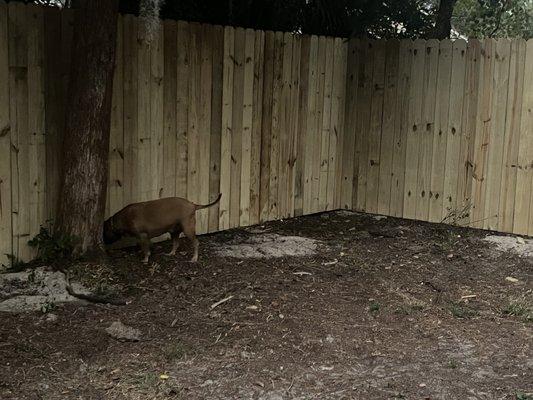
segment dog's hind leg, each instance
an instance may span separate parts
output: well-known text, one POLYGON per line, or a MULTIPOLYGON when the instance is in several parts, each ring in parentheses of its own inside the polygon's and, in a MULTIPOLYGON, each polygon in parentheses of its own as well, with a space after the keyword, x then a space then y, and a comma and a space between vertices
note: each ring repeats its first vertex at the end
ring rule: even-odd
POLYGON ((198 239, 196 238, 195 229, 196 220, 194 215, 190 217, 190 218, 183 226, 183 231, 186 236, 191 240, 193 247, 193 256, 190 261, 192 262, 196 262, 198 261, 198 257, 199 243, 198 239))
POLYGON ((172 248, 170 252, 165 255, 171 256, 174 256, 179 246, 179 236, 181 231, 182 230, 177 228, 170 232, 170 233, 172 240, 172 248))
POLYGON ((140 245, 143 253, 144 257, 142 261, 144 264, 148 263, 149 258, 151 254, 150 249, 150 240, 147 234, 143 233, 142 232, 139 236, 140 245))

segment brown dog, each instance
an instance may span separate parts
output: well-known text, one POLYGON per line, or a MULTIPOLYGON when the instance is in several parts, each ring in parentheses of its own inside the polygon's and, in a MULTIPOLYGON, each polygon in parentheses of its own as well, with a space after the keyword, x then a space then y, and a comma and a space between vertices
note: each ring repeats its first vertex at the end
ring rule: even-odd
POLYGON ((132 236, 138 238, 144 255, 143 263, 147 263, 150 255, 150 239, 169 232, 173 240, 172 249, 168 255, 175 255, 178 245, 178 238, 182 231, 193 243, 194 252, 191 262, 196 262, 198 258, 198 249, 199 245, 195 229, 196 222, 195 211, 213 206, 220 201, 221 193, 216 200, 206 205, 197 205, 185 199, 176 197, 166 198, 150 201, 131 204, 125 207, 104 222, 104 244, 110 244, 125 236, 132 236))

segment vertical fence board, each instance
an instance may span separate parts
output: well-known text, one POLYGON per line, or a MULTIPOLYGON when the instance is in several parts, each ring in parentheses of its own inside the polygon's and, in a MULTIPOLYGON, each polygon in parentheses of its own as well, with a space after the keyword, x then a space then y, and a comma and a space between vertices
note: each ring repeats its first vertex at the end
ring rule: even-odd
POLYGON ((300 55, 299 85, 298 112, 298 120, 297 135, 298 139, 295 169, 294 206, 294 212, 295 216, 300 216, 304 214, 304 201, 305 179, 306 164, 305 163, 307 150, 307 133, 308 122, 307 118, 308 112, 309 81, 310 49, 311 37, 305 36, 301 38, 300 55))
POLYGON ((470 220, 472 208, 472 193, 474 152, 476 131, 476 118, 479 88, 479 72, 481 52, 480 42, 477 40, 470 40, 467 46, 466 55, 465 86, 462 116, 460 162, 458 173, 458 202, 456 207, 460 212, 457 222, 464 225, 468 225, 470 220))
MULTIPOLYGON (((196 189, 198 202, 205 205, 209 202, 210 176, 210 158, 211 128, 212 62, 213 26, 205 25, 201 25, 199 49, 200 51, 199 97, 198 112, 198 145, 197 149, 198 177, 199 184, 196 189)), ((209 213, 209 209, 204 209, 196 212, 197 224, 197 233, 208 233, 209 213)))
POLYGON ((392 40, 386 43, 386 59, 384 89, 383 109, 382 113, 381 140, 379 160, 379 175, 378 179, 379 185, 376 213, 388 215, 390 210, 390 203, 393 153, 394 149, 394 129, 396 118, 396 103, 398 76, 399 60, 399 41, 392 40))
POLYGON ((357 180, 357 190, 356 201, 353 201, 353 207, 360 211, 366 211, 367 179, 369 160, 370 132, 370 121, 373 89, 372 85, 373 73, 373 63, 375 55, 375 41, 364 41, 360 43, 359 63, 358 96, 356 109, 358 115, 356 129, 356 157, 359 162, 357 180))
POLYGON ((369 129, 368 133, 369 139, 367 171, 366 200, 366 211, 372 213, 377 213, 378 209, 379 179, 379 173, 381 161, 380 157, 381 149, 381 142, 383 115, 383 111, 385 88, 386 43, 383 41, 377 41, 374 45, 374 57, 372 77, 372 94, 369 129))
POLYGON ((176 106, 177 98, 177 67, 178 63, 177 56, 177 43, 178 37, 176 21, 166 20, 163 21, 164 37, 163 41, 164 61, 163 88, 163 186, 162 197, 176 196, 177 133, 177 110, 176 106))
POLYGON ((9 58, 9 83, 10 103, 11 139, 12 219, 13 241, 13 255, 19 259, 24 260, 30 258, 30 250, 27 244, 30 235, 29 174, 29 143, 28 120, 28 22, 25 4, 10 2, 8 6, 9 58))
POLYGON ((124 63, 123 75, 124 79, 123 88, 123 92, 124 99, 123 108, 124 118, 123 122, 124 132, 124 170, 129 172, 124 176, 124 203, 129 204, 138 200, 137 175, 138 175, 137 160, 138 149, 137 136, 138 123, 137 104, 137 33, 138 26, 137 19, 130 15, 123 16, 124 44, 124 59, 129 61, 124 63))
POLYGON ((177 155, 176 164, 176 177, 175 190, 176 196, 184 197, 188 197, 188 187, 187 183, 188 175, 188 129, 189 123, 188 119, 189 111, 189 91, 190 69, 191 56, 190 49, 190 27, 188 23, 179 21, 177 27, 178 34, 177 45, 177 77, 176 100, 176 151, 177 155))
POLYGON ((328 187, 329 169, 330 147, 330 135, 331 113, 333 82, 333 68, 334 42, 334 38, 327 38, 325 42, 325 55, 322 75, 324 80, 323 87, 323 93, 318 95, 323 99, 322 116, 322 120, 319 127, 321 134, 320 170, 319 189, 319 203, 318 207, 319 211, 324 211, 328 209, 328 187))
POLYGON ((314 122, 316 118, 316 91, 318 79, 317 77, 318 69, 318 36, 311 36, 309 46, 309 60, 307 85, 307 89, 308 96, 306 100, 307 106, 306 121, 307 127, 305 137, 305 149, 303 190, 303 214, 308 214, 312 212, 313 194, 313 172, 314 160, 316 160, 315 145, 317 136, 316 131, 316 125, 314 122))
MULTIPOLYGON (((221 143, 222 121, 222 102, 224 59, 224 28, 220 26, 215 26, 213 31, 212 78, 211 117, 210 161, 209 194, 209 201, 214 201, 221 191, 221 173, 220 169, 221 161, 221 143)), ((208 226, 210 233, 219 230, 219 204, 208 209, 209 221, 208 226)))
POLYGON ((161 198, 163 194, 164 180, 164 170, 163 172, 164 158, 163 145, 164 117, 163 113, 164 109, 164 92, 163 88, 164 70, 163 50, 164 42, 164 31, 161 24, 158 29, 154 34, 154 38, 150 44, 150 78, 149 82, 150 86, 150 145, 151 177, 150 199, 154 199, 161 198))
MULTIPOLYGON (((411 78, 409 93, 408 116, 406 131, 406 155, 403 208, 403 217, 412 219, 416 217, 417 194, 416 192, 418 183, 419 165, 419 151, 422 128, 422 96, 418 95, 423 92, 424 78, 424 67, 426 59, 426 42, 423 40, 416 40, 413 45, 412 51, 411 78)), ((420 172, 424 173, 427 171, 423 170, 420 172)))
POLYGON ((456 207, 457 201, 457 183, 460 159, 461 145, 461 126, 463 106, 465 72, 466 42, 462 40, 458 40, 453 43, 452 56, 452 66, 448 128, 446 133, 447 137, 446 157, 444 173, 443 203, 442 218, 451 223, 457 223, 458 211, 456 207))
POLYGON ((506 39, 498 39, 495 44, 493 81, 494 89, 492 100, 492 112, 491 130, 489 134, 488 147, 489 154, 488 159, 486 179, 486 196, 483 227, 486 229, 496 230, 498 227, 498 217, 500 197, 501 175, 502 169, 505 125, 508 89, 510 58, 510 41, 506 39))
POLYGON ((222 121, 221 142, 220 171, 220 189, 222 196, 219 206, 219 229, 228 229, 230 225, 231 188, 232 164, 231 156, 232 148, 232 114, 234 63, 234 29, 227 26, 224 30, 224 56, 222 98, 222 121))
POLYGON ((444 179, 448 133, 450 100, 450 93, 452 69, 452 58, 453 50, 451 41, 441 42, 439 56, 439 68, 437 80, 437 93, 435 111, 435 126, 433 140, 433 150, 430 188, 429 221, 436 222, 440 222, 443 217, 443 203, 444 179))
POLYGON ((530 212, 531 204, 532 171, 531 162, 533 158, 533 91, 527 89, 533 87, 533 40, 529 40, 526 45, 524 80, 524 93, 522 103, 520 127, 520 140, 518 160, 517 185, 516 190, 514 225, 514 232, 521 234, 531 234, 532 213, 530 212))
POLYGON ((244 92, 244 72, 246 31, 240 27, 235 30, 235 49, 234 58, 235 62, 234 73, 233 104, 232 105, 232 128, 231 173, 231 190, 230 219, 230 227, 239 227, 240 215, 241 162, 242 148, 243 122, 244 92))
POLYGON ((330 209, 337 209, 342 207, 341 200, 342 173, 343 151, 343 139, 345 127, 346 82, 347 76, 347 58, 348 44, 339 38, 335 38, 334 69, 334 83, 332 97, 332 116, 330 137, 330 171, 328 177, 328 202, 330 209), (334 144, 332 149, 331 143, 334 144))
POLYGON ((263 68, 265 61, 264 47, 265 35, 262 31, 255 31, 254 58, 254 70, 253 74, 254 78, 253 87, 252 134, 251 149, 251 171, 250 194, 250 224, 256 224, 260 222, 260 215, 261 165, 261 149, 263 108, 262 105, 262 96, 264 89, 263 84, 264 78, 263 74, 264 72, 263 68))
POLYGON ((250 225, 250 206, 251 184, 251 168, 252 136, 253 127, 252 123, 253 117, 253 95, 254 73, 255 35, 253 30, 247 29, 245 33, 244 70, 243 108, 242 149, 240 182, 241 180, 240 211, 240 226, 246 226, 250 225))
POLYGON ((434 136, 435 122, 435 108, 437 92, 437 77, 439 66, 439 47, 440 45, 438 40, 428 40, 426 45, 425 54, 424 83, 422 97, 422 115, 419 150, 418 169, 416 196, 416 219, 429 220, 430 191, 434 136))
POLYGON ((262 105, 263 112, 261 126, 261 144, 260 167, 260 197, 259 201, 260 215, 260 221, 263 222, 269 220, 270 202, 270 181, 271 159, 270 160, 271 146, 272 111, 274 72, 274 64, 275 34, 268 30, 265 34, 264 55, 265 62, 263 74, 264 74, 262 105))
POLYGON ((120 210, 124 205, 124 154, 123 105, 123 39, 123 20, 120 16, 117 31, 117 42, 113 83, 112 106, 111 115, 109 159, 108 188, 108 201, 109 207, 107 211, 107 215, 111 215, 120 210))
POLYGON ((299 137, 298 122, 299 124, 299 109, 300 75, 301 37, 297 36, 293 37, 291 72, 290 83, 289 127, 290 135, 289 152, 287 160, 288 173, 288 198, 287 217, 294 217, 295 213, 296 179, 296 161, 298 157, 299 137))
MULTIPOLYGON (((28 153, 29 181, 25 184, 29 185, 29 238, 34 237, 39 231, 39 227, 46 221, 46 159, 45 136, 45 101, 44 94, 45 90, 44 73, 44 12, 43 8, 30 4, 27 8, 28 30, 28 70, 27 75, 28 85, 28 153)), ((31 258, 36 255, 35 249, 30 249, 31 258)))
POLYGON ((498 228, 504 232, 513 232, 513 225, 518 157, 518 151, 520 127, 520 120, 522 109, 522 102, 524 90, 525 47, 525 41, 521 40, 514 40, 511 44, 509 79, 507 106, 508 118, 506 118, 503 154, 502 183, 500 189, 500 199, 498 215, 498 228))
POLYGON ((283 51, 283 33, 277 31, 274 35, 274 64, 272 98, 272 109, 270 161, 269 207, 269 220, 274 220, 278 218, 279 212, 278 196, 279 184, 279 170, 280 148, 280 123, 282 110, 281 109, 282 83, 283 51))
POLYGON ((359 75, 356 68, 359 63, 359 40, 353 39, 348 42, 346 65, 346 77, 345 94, 346 98, 345 107, 345 122, 343 132, 341 133, 342 153, 342 168, 338 171, 341 175, 340 185, 341 187, 339 208, 351 209, 354 204, 352 202, 354 191, 356 194, 357 184, 354 182, 358 173, 358 162, 355 152, 356 137, 355 130, 357 119, 356 109, 358 93, 358 83, 359 75))
POLYGON ((8 57, 9 51, 8 24, 8 7, 4 1, 0 1, 0 266, 9 264, 9 260, 7 256, 13 254, 12 243, 12 227, 11 223, 12 219, 11 198, 12 189, 11 186, 11 137, 12 133, 9 114, 10 108, 9 71, 8 57))
POLYGON ((407 140, 409 101, 409 94, 411 83, 411 67, 413 59, 413 43, 410 41, 401 41, 400 46, 400 60, 398 78, 398 84, 396 106, 396 117, 394 129, 394 146, 392 166, 392 173, 390 207, 390 214, 400 218, 403 214, 404 196, 403 191, 405 179, 405 170, 407 146, 407 140))

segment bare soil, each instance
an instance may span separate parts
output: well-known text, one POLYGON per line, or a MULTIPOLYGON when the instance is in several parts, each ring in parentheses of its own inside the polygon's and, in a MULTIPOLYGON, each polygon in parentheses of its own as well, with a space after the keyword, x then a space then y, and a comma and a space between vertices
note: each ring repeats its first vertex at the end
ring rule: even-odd
POLYGON ((533 388, 532 259, 518 253, 501 250, 483 239, 488 233, 390 218, 378 220, 371 216, 345 212, 331 212, 200 237, 200 262, 191 265, 188 241, 183 238, 183 253, 174 258, 163 255, 170 249, 169 241, 154 246, 152 264, 142 266, 137 249, 113 251, 107 263, 75 262, 70 270, 84 285, 102 293, 112 292, 131 301, 127 306, 65 304, 49 308, 46 313, 0 314, 0 399, 6 399, 464 399, 531 399, 533 388), (310 255, 252 258, 223 257, 220 251, 242 243, 248 246, 264 233, 316 239, 316 251, 310 255), (105 332, 115 320, 140 331, 140 341, 118 341, 105 332), (213 309, 213 304, 233 296, 213 309))

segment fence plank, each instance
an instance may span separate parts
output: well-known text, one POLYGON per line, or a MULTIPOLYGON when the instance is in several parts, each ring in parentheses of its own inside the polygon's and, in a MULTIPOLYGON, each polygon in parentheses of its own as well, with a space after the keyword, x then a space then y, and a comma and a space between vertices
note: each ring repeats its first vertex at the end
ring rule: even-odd
POLYGON ((288 172, 288 202, 287 217, 294 217, 295 213, 296 181, 296 160, 298 156, 299 136, 298 138, 299 108, 300 76, 301 36, 294 36, 293 38, 290 86, 289 127, 291 139, 289 145, 289 155, 287 160, 288 172))
POLYGON ((164 93, 163 89, 164 69, 163 49, 164 43, 164 30, 160 23, 158 30, 154 33, 154 37, 150 45, 150 150, 151 172, 151 199, 161 198, 163 194, 164 178, 163 166, 164 161, 163 142, 164 119, 163 110, 163 99, 164 93))
POLYGON ((396 107, 396 117, 394 129, 394 146, 392 168, 391 197, 390 204, 390 215, 402 218, 403 214, 404 196, 403 191, 405 179, 406 152, 407 146, 407 137, 409 109, 409 98, 408 94, 410 90, 411 80, 411 69, 413 57, 413 42, 405 40, 400 42, 400 60, 398 78, 398 83, 396 107))
POLYGON ((458 40, 453 43, 452 56, 452 66, 448 128, 446 133, 447 137, 446 154, 444 173, 443 203, 442 218, 450 223, 458 223, 457 197, 458 175, 460 159, 461 139, 461 126, 463 105, 465 70, 466 42, 462 40, 458 40))
POLYGON ((508 118, 506 118, 504 140, 503 156, 502 181, 500 189, 500 201, 498 215, 498 229, 504 232, 513 232, 513 226, 516 186, 520 124, 524 86, 525 53, 526 43, 524 40, 513 40, 511 44, 508 94, 507 108, 508 118))
POLYGON ((223 77, 222 100, 222 123, 221 140, 220 173, 220 189, 222 196, 219 207, 219 229, 228 229, 230 225, 231 188, 232 164, 231 156, 232 148, 232 115, 233 93, 234 59, 234 29, 230 27, 224 27, 224 62, 223 77))
MULTIPOLYGON (((196 189, 198 202, 201 204, 209 203, 210 174, 211 112, 212 97, 212 54, 213 32, 213 26, 205 25, 201 25, 199 39, 200 55, 199 94, 198 123, 198 176, 199 184, 196 189)), ((208 232, 208 225, 209 209, 203 209, 196 212, 197 224, 197 232, 201 234, 208 232)))
POLYGON ((319 96, 323 99, 322 116, 322 120, 319 126, 321 138, 320 157, 319 188, 319 197, 318 211, 324 211, 328 209, 328 187, 330 147, 330 136, 331 112, 333 81, 333 68, 334 42, 334 38, 325 38, 325 55, 323 67, 324 68, 320 75, 324 80, 323 87, 323 91, 319 96))
POLYGON ((313 212, 313 181, 314 177, 313 173, 316 156, 315 145, 317 141, 316 124, 316 99, 318 76, 317 78, 318 68, 318 36, 311 36, 309 46, 309 60, 307 85, 308 89, 308 98, 305 100, 307 104, 307 110, 306 121, 307 127, 304 141, 306 150, 304 162, 303 199, 303 214, 308 214, 313 212))
POLYGON ((247 29, 245 33, 244 72, 243 107, 242 111, 243 115, 241 169, 240 179, 241 183, 240 208, 240 219, 239 226, 246 226, 250 225, 251 166, 252 138, 253 124, 252 126, 253 112, 253 97, 254 75, 255 34, 253 30, 247 29))
POLYGON ((472 181, 476 127, 476 118, 479 88, 479 79, 481 50, 481 46, 479 40, 470 40, 467 45, 466 56, 465 86, 462 117, 461 136, 460 164, 459 167, 457 208, 461 214, 457 222, 463 225, 469 225, 472 202, 472 181))
MULTIPOLYGON (((220 192, 220 186, 221 174, 220 168, 221 160, 221 142, 222 120, 222 102, 224 59, 224 28, 221 26, 215 26, 213 32, 213 38, 212 47, 213 51, 212 60, 212 95, 210 155, 209 200, 214 201, 220 192)), ((209 221, 208 226, 210 233, 219 230, 219 204, 208 209, 209 221)))
POLYGON ((375 41, 362 41, 360 44, 359 63, 358 96, 356 109, 358 115, 356 129, 356 149, 355 147, 356 157, 359 162, 357 180, 357 198, 352 200, 354 208, 359 211, 366 211, 367 179, 367 175, 369 162, 370 128, 370 122, 372 98, 373 86, 372 88, 373 70, 373 62, 375 54, 375 41))
POLYGON ((483 227, 486 229, 496 230, 498 227, 498 218, 502 169, 505 125, 510 59, 510 41, 506 39, 498 39, 495 44, 493 83, 492 111, 491 130, 489 134, 488 157, 486 180, 486 196, 483 227))
POLYGON ((377 213, 378 209, 379 179, 381 145, 381 141, 383 117, 383 110, 385 87, 386 41, 377 41, 374 45, 374 57, 372 77, 372 97, 371 104, 370 121, 368 134, 369 138, 367 171, 366 200, 365 208, 367 212, 373 213, 377 213))
POLYGON ((525 89, 533 87, 533 40, 528 40, 526 46, 524 80, 524 93, 522 102, 520 126, 520 137, 516 191, 514 222, 514 232, 520 234, 531 234, 531 221, 532 217, 530 212, 531 192, 532 179, 531 178, 531 160, 533 157, 533 91, 525 89))
POLYGON ((290 215, 289 196, 290 189, 289 184, 291 172, 290 165, 293 137, 293 133, 290 126, 290 114, 292 109, 291 98, 291 81, 292 67, 293 45, 293 35, 289 33, 285 33, 283 39, 283 50, 282 85, 280 111, 280 147, 278 185, 278 218, 286 218, 290 215))
POLYGON ((429 221, 436 222, 440 222, 443 217, 444 170, 445 168, 449 121, 450 97, 450 93, 452 66, 452 58, 453 50, 451 41, 442 41, 440 47, 439 64, 439 68, 437 80, 437 94, 435 110, 435 125, 433 141, 433 149, 431 175, 430 194, 429 221))
POLYGON ((476 132, 474 148, 473 177, 474 181, 472 187, 473 193, 472 197, 473 207, 472 213, 471 226, 480 228, 483 227, 486 195, 486 176, 488 157, 488 150, 489 140, 492 123, 492 106, 493 86, 492 82, 494 65, 494 50, 495 41, 492 39, 487 39, 483 41, 481 50, 480 83, 478 95, 479 99, 476 118, 476 132))
POLYGON ((162 197, 176 196, 177 144, 177 109, 176 105, 177 101, 177 68, 178 62, 177 57, 177 42, 178 38, 177 23, 171 20, 163 20, 164 37, 163 41, 164 61, 163 90, 163 172, 163 188, 162 197))
POLYGON ((12 191, 11 184, 11 137, 12 133, 9 114, 10 106, 9 75, 9 67, 8 60, 9 48, 8 25, 8 7, 4 1, 0 1, 0 266, 5 265, 9 265, 9 260, 7 256, 13 254, 12 241, 12 222, 11 195, 12 191))
POLYGON ((137 57, 138 66, 137 73, 137 110, 138 116, 137 145, 138 149, 137 158, 137 173, 138 197, 135 201, 146 201, 155 199, 153 181, 157 182, 156 170, 156 166, 152 164, 152 156, 154 156, 152 148, 152 144, 156 139, 153 135, 151 122, 151 47, 145 36, 145 29, 140 25, 137 32, 138 36, 137 57))
POLYGON ((310 46, 311 40, 310 36, 305 36, 301 38, 300 57, 298 113, 297 151, 295 169, 294 206, 294 212, 295 216, 300 216, 304 214, 304 204, 305 176, 306 167, 305 163, 307 151, 307 146, 308 108, 309 86, 310 46))
POLYGON ((265 34, 261 31, 255 31, 254 58, 254 70, 252 123, 251 159, 250 205, 250 224, 256 224, 260 222, 260 212, 261 154, 262 126, 263 111, 262 102, 262 96, 264 89, 263 85, 264 75, 263 77, 265 58, 264 50, 265 40, 265 34))
POLYGON ((121 209, 124 205, 124 154, 123 105, 124 101, 123 96, 123 39, 123 18, 119 17, 117 32, 117 42, 113 83, 112 105, 110 130, 109 155, 108 190, 108 203, 107 216, 112 215, 121 209))
POLYGON ((189 123, 188 119, 189 111, 189 88, 191 55, 190 50, 190 28, 189 23, 178 21, 177 30, 178 37, 177 42, 177 77, 176 100, 176 151, 177 155, 176 166, 176 177, 175 190, 176 196, 188 198, 188 187, 187 183, 188 177, 188 129, 189 123))
POLYGON ((272 110, 270 162, 269 206, 269 220, 273 220, 277 219, 279 214, 278 196, 279 180, 280 138, 280 122, 282 110, 281 109, 282 83, 283 51, 283 33, 276 31, 274 39, 274 65, 272 99, 272 110))
POLYGON ((232 126, 231 175, 231 193, 230 216, 230 227, 239 227, 240 215, 241 160, 242 148, 243 122, 244 90, 244 72, 246 31, 240 27, 235 30, 235 49, 234 58, 235 62, 234 75, 233 103, 232 108, 233 115, 232 126))
POLYGON ((12 207, 13 255, 19 259, 24 260, 30 259, 31 253, 27 244, 30 234, 30 212, 29 161, 28 102, 28 23, 25 4, 20 3, 8 3, 9 62, 9 82, 11 129, 11 137, 12 149, 11 153, 12 189, 12 207))
POLYGON ((425 54, 424 83, 423 92, 422 117, 419 149, 418 170, 416 195, 416 219, 429 220, 430 191, 433 151, 433 147, 435 123, 435 108, 437 92, 437 75, 439 67, 439 48, 440 44, 438 40, 428 40, 426 45, 425 54))
POLYGON ((406 155, 403 208, 403 216, 406 218, 416 218, 417 192, 419 165, 419 151, 421 135, 423 131, 422 122, 422 96, 418 95, 423 92, 426 49, 426 42, 423 40, 415 40, 412 50, 411 79, 409 94, 408 117, 406 129, 406 155))
POLYGON ((334 71, 332 101, 332 115, 330 143, 330 170, 328 173, 328 203, 331 209, 337 209, 342 207, 341 200, 342 173, 343 151, 343 139, 345 128, 345 114, 346 92, 348 44, 339 38, 335 38, 334 67, 334 71))
POLYGON ((129 204, 138 200, 138 195, 137 178, 138 172, 137 163, 138 147, 137 136, 138 124, 137 101, 137 29, 138 31, 137 19, 130 15, 123 16, 124 32, 124 59, 129 61, 124 63, 124 71, 123 69, 124 81, 123 85, 124 97, 123 109, 124 117, 124 170, 128 172, 124 177, 124 203, 129 204))
POLYGON ((357 154, 355 152, 356 136, 355 132, 357 120, 357 115, 356 111, 358 92, 358 82, 359 76, 358 72, 360 43, 358 39, 351 39, 348 43, 346 65, 346 82, 345 91, 346 95, 345 110, 345 126, 341 137, 342 155, 342 168, 339 172, 343 175, 341 179, 340 208, 351 209, 354 204, 352 202, 354 195, 357 191, 357 183, 355 183, 358 173, 358 159, 356 159, 357 154))
MULTIPOLYGON (((46 219, 46 159, 45 136, 45 102, 44 93, 45 89, 44 74, 44 9, 35 5, 29 5, 27 8, 28 30, 28 125, 28 155, 29 181, 25 184, 29 185, 29 234, 31 238, 38 234, 40 226, 44 224, 46 219)), ((36 254, 35 249, 31 249, 29 255, 33 258, 36 254)))
POLYGON ((57 201, 59 194, 61 157, 62 129, 62 124, 64 120, 64 111, 61 107, 62 88, 61 69, 61 12, 58 8, 47 7, 45 10, 44 55, 45 59, 44 63, 45 69, 45 125, 46 135, 45 139, 46 151, 46 218, 50 220, 55 219, 57 201))
POLYGON ((265 61, 264 68, 264 76, 262 106, 263 112, 261 126, 261 145, 260 168, 260 197, 259 201, 260 215, 260 221, 263 222, 269 220, 269 213, 270 209, 269 204, 270 195, 269 191, 270 187, 270 171, 271 167, 270 163, 271 143, 272 113, 274 70, 274 60, 275 34, 270 31, 265 32, 264 57, 265 61))
POLYGON ((392 166, 394 146, 394 129, 396 117, 396 102, 399 66, 399 41, 391 40, 386 43, 386 58, 383 107, 381 128, 382 132, 379 159, 379 175, 378 180, 379 184, 376 213, 384 215, 388 215, 390 210, 390 203, 392 172, 392 166))

